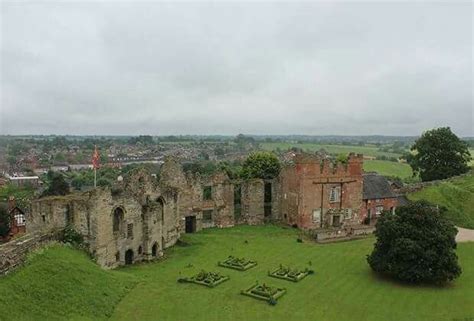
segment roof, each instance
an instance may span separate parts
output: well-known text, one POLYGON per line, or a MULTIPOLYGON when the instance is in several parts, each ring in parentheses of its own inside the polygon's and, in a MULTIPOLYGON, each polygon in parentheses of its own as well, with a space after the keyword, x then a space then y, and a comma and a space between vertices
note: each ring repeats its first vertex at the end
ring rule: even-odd
POLYGON ((405 195, 399 195, 398 197, 397 195, 398 205, 399 206, 404 206, 408 205, 410 201, 409 200, 405 195))
POLYGON ((367 173, 363 175, 363 199, 374 199, 393 198, 398 197, 393 191, 388 180, 383 176, 379 175, 375 173, 367 173))

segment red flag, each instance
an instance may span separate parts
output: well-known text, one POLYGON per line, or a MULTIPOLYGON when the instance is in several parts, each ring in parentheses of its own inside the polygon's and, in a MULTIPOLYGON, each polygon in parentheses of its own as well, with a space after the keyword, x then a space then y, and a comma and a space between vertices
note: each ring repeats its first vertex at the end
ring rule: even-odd
POLYGON ((100 165, 99 160, 100 162, 100 156, 96 145, 95 148, 92 158, 92 165, 94 169, 98 169, 100 165))

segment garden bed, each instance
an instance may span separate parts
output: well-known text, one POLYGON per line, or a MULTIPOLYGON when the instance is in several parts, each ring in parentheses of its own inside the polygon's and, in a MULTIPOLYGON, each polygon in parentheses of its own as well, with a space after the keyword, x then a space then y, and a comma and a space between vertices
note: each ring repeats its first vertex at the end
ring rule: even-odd
POLYGON ((249 269, 257 265, 257 262, 243 258, 238 258, 231 256, 230 256, 223 262, 218 262, 218 266, 234 269, 241 271, 244 271, 249 269))
POLYGON ((267 301, 269 304, 274 305, 276 304, 278 299, 286 293, 286 288, 280 288, 269 286, 265 284, 261 285, 257 283, 249 288, 241 291, 241 294, 261 300, 267 301))
POLYGON ((214 287, 230 279, 228 278, 230 277, 221 275, 219 272, 207 272, 203 270, 194 276, 186 278, 182 278, 178 279, 179 284, 180 283, 193 283, 202 285, 213 288, 214 287))
POLYGON ((280 267, 272 272, 268 272, 269 276, 294 282, 298 282, 304 278, 308 275, 314 273, 314 271, 312 270, 307 269, 307 268, 303 270, 291 269, 289 267, 285 267, 281 265, 280 266, 280 267))

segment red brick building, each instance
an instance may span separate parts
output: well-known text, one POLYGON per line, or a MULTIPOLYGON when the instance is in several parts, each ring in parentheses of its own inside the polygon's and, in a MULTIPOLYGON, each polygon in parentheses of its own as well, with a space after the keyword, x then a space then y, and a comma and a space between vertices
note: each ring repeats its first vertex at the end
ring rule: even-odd
POLYGON ((358 224, 362 221, 363 161, 362 155, 350 154, 346 164, 339 163, 334 164, 328 159, 322 159, 316 155, 298 154, 293 158, 293 164, 283 168, 280 176, 281 190, 281 206, 282 220, 289 224, 304 229, 315 229, 335 227, 339 228, 348 225, 358 224))
POLYGON ((367 173, 363 175, 363 201, 362 216, 365 224, 374 224, 383 211, 389 211, 394 213, 399 202, 398 197, 394 192, 390 183, 386 178, 376 173, 367 173))
POLYGON ((282 169, 280 177, 281 195, 281 218, 286 223, 305 230, 330 229, 348 229, 348 233, 362 224, 374 224, 381 212, 387 210, 394 211, 398 203, 397 197, 386 178, 375 173, 363 173, 363 155, 350 154, 346 164, 338 163, 334 164, 329 159, 307 154, 298 154, 293 157, 291 165, 286 166, 282 169))
POLYGON ((7 241, 16 235, 21 233, 25 233, 26 229, 26 217, 24 211, 17 206, 16 205, 16 201, 14 197, 10 196, 8 200, 8 205, 7 210, 9 214, 10 220, 10 230, 8 236, 3 237, 3 241, 7 241))

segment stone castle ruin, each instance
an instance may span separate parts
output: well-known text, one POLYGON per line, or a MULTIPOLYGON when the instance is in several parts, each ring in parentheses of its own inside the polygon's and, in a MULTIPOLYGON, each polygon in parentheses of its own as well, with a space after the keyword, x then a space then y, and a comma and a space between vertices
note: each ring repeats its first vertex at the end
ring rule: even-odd
POLYGON ((313 155, 296 155, 290 164, 284 166, 278 178, 270 180, 257 179, 243 180, 231 180, 224 172, 207 177, 184 172, 180 164, 174 159, 167 159, 162 166, 159 180, 143 169, 137 169, 110 188, 97 188, 91 191, 67 195, 42 198, 34 201, 27 221, 27 233, 49 232, 71 226, 82 235, 89 246, 90 253, 102 267, 111 268, 140 261, 152 260, 163 255, 163 250, 174 245, 182 233, 192 233, 205 228, 216 227, 222 228, 242 224, 256 225, 268 222, 279 222, 294 226, 323 238, 333 235, 346 235, 360 229, 367 213, 364 209, 363 192, 364 177, 362 155, 350 154, 347 164, 334 165, 313 155))

